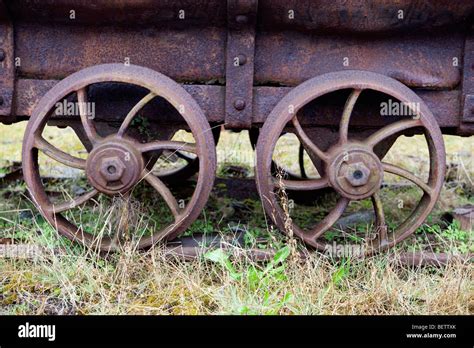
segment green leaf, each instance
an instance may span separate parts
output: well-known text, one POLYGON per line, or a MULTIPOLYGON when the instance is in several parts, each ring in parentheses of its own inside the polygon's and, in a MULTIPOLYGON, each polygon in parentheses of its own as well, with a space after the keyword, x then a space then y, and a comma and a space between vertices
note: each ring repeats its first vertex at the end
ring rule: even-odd
POLYGON ((225 261, 228 260, 229 256, 221 249, 216 249, 208 252, 204 255, 204 258, 222 265, 225 266, 225 261))
POLYGON ((276 252, 274 256, 272 261, 268 264, 263 273, 267 273, 271 271, 277 264, 282 263, 287 259, 290 254, 290 250, 289 246, 285 246, 276 252))
POLYGON ((257 288, 259 286, 261 278, 261 272, 259 272, 256 268, 252 266, 248 271, 247 273, 247 277, 249 284, 250 288, 253 289, 257 288))
POLYGON ((238 311, 241 314, 249 314, 250 310, 251 309, 247 306, 243 306, 239 308, 238 311))
POLYGON ((293 299, 293 297, 292 293, 285 293, 285 294, 280 304, 280 309, 293 299))
POLYGON ((277 252, 274 256, 273 261, 274 264, 282 263, 283 262, 287 259, 290 254, 290 250, 289 246, 285 246, 278 251, 277 252))
POLYGON ((333 273, 332 278, 332 283, 337 286, 338 285, 341 283, 344 278, 348 275, 349 271, 349 263, 350 262, 346 261, 333 273))
POLYGON ((230 277, 235 280, 237 280, 241 279, 242 274, 237 272, 236 271, 233 266, 230 260, 229 261, 229 256, 221 249, 216 249, 205 253, 204 258, 216 263, 220 265, 226 269, 229 273, 230 277))
POLYGON ((230 277, 234 280, 240 280, 242 276, 242 273, 237 273, 229 259, 225 262, 225 266, 226 268, 229 273, 230 277))

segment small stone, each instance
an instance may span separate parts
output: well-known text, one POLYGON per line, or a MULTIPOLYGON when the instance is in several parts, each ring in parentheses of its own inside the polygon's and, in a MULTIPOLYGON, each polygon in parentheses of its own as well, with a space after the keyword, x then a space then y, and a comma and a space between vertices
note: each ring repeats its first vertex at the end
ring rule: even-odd
POLYGON ((71 188, 73 194, 77 196, 81 195, 87 192, 86 191, 84 188, 77 185, 72 186, 72 190, 71 188))
POLYGON ((467 231, 472 231, 474 218, 474 205, 467 205, 455 209, 452 214, 454 218, 458 221, 459 221, 460 227, 462 230, 467 231))
POLYGON ((31 210, 24 210, 19 213, 19 219, 22 220, 31 220, 33 217, 34 216, 31 210))
POLYGON ((344 230, 348 228, 357 224, 369 224, 375 220, 375 216, 373 211, 360 211, 341 218, 334 224, 337 229, 344 230))

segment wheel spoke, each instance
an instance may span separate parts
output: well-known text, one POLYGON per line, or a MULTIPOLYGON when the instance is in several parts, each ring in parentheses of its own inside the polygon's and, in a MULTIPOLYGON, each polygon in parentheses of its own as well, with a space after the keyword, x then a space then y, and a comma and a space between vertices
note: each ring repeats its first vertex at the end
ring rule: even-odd
POLYGON ((167 186, 157 177, 147 170, 145 170, 142 175, 142 178, 145 180, 160 194, 167 204, 176 220, 177 220, 180 215, 180 209, 177 200, 167 186))
POLYGON ((361 89, 354 89, 347 99, 340 122, 339 131, 339 136, 340 136, 339 140, 340 144, 345 144, 348 139, 348 131, 350 119, 353 111, 354 106, 359 96, 362 91, 361 89))
POLYGON ((98 194, 98 191, 94 189, 86 193, 71 200, 71 201, 60 204, 54 204, 48 209, 53 213, 58 213, 63 212, 76 207, 83 204, 98 194))
POLYGON ((326 161, 328 156, 313 143, 304 131, 299 122, 296 116, 292 119, 293 126, 295 127, 296 134, 298 138, 307 151, 311 152, 321 159, 321 160, 326 161))
POLYGON ((334 225, 344 212, 350 201, 348 198, 342 197, 337 201, 336 205, 330 213, 322 220, 308 232, 309 237, 315 240, 319 238, 323 234, 330 228, 334 225))
POLYGON ((92 143, 89 139, 82 125, 80 124, 76 124, 78 125, 71 125, 71 127, 74 131, 82 144, 88 153, 90 153, 91 152, 93 148, 93 144, 92 143))
POLYGON ((431 196, 433 192, 432 188, 425 183, 419 178, 410 172, 400 167, 387 163, 383 162, 382 164, 383 168, 384 171, 400 176, 414 183, 418 186, 426 193, 431 196))
POLYGON ((168 150, 183 151, 192 153, 197 154, 197 149, 195 144, 191 143, 184 142, 178 141, 154 141, 149 143, 141 144, 137 145, 139 151, 144 152, 154 151, 161 150, 168 150))
POLYGON ((382 202, 378 193, 375 193, 371 198, 374 209, 376 222, 376 230, 377 238, 381 246, 382 246, 388 243, 388 228, 385 221, 385 215, 383 210, 383 206, 382 202))
POLYGON ((40 150, 46 155, 51 158, 65 165, 70 167, 84 170, 86 167, 86 160, 78 158, 66 153, 52 145, 39 135, 35 136, 35 137, 35 147, 40 150))
POLYGON ((79 110, 82 126, 83 124, 84 131, 86 135, 89 140, 93 145, 98 142, 101 138, 97 133, 96 129, 91 119, 87 113, 87 108, 86 110, 87 102, 87 91, 85 86, 84 88, 77 90, 77 97, 79 106, 79 110))
POLYGON ((328 182, 326 178, 311 179, 305 180, 286 180, 282 179, 281 181, 274 177, 274 183, 275 187, 281 187, 289 190, 296 191, 301 191, 316 190, 328 187, 328 182))
POLYGON ((407 129, 413 128, 418 126, 422 126, 422 123, 420 119, 413 119, 409 120, 404 120, 393 123, 377 131, 367 138, 365 142, 368 146, 372 147, 372 148, 382 141, 386 139, 395 134, 407 129))
POLYGON ((120 127, 117 133, 117 137, 122 137, 129 126, 131 122, 138 112, 151 100, 156 97, 156 94, 155 94, 151 92, 148 94, 139 101, 130 111, 125 118, 120 127))

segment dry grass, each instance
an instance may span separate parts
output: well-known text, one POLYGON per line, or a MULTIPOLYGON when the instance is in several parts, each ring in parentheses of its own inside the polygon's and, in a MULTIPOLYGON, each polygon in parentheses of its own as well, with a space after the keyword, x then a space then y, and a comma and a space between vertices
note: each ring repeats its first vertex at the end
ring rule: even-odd
POLYGON ((314 254, 304 262, 289 258, 282 263, 284 268, 279 275, 268 275, 255 282, 252 277, 253 271, 263 269, 264 265, 257 264, 244 256, 238 248, 233 253, 243 255, 232 260, 233 269, 242 275, 236 279, 227 268, 204 259, 188 262, 169 259, 163 249, 158 248, 139 254, 129 247, 122 253, 105 258, 87 250, 65 254, 48 247, 35 261, 0 259, 1 312, 5 314, 232 314, 472 314, 474 310, 473 277, 471 265, 459 262, 451 264, 444 269, 400 267, 388 254, 360 261, 335 262, 319 254, 314 254))

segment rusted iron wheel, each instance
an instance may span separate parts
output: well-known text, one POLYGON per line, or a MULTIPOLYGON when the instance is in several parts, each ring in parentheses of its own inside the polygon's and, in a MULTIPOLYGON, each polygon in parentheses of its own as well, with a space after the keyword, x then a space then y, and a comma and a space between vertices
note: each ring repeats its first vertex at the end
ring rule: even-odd
POLYGON ((445 151, 442 135, 434 117, 423 101, 411 90, 396 80, 379 74, 363 71, 342 71, 327 74, 311 79, 295 88, 282 99, 272 111, 262 128, 256 150, 256 174, 257 184, 261 199, 267 213, 278 227, 286 233, 292 232, 306 243, 322 251, 326 250, 329 244, 323 236, 340 218, 351 200, 371 199, 375 215, 375 222, 372 237, 365 240, 364 254, 371 254, 388 248, 405 239, 421 225, 435 205, 443 183, 445 170, 445 151), (355 104, 359 96, 365 90, 377 91, 405 103, 418 103, 420 109, 416 116, 394 122, 376 131, 363 140, 349 138, 349 121, 355 104), (322 151, 307 135, 297 117, 297 111, 313 100, 328 93, 345 89, 351 90, 341 116, 338 141, 326 151, 322 151), (304 180, 277 180, 271 175, 272 157, 277 141, 287 125, 291 125, 300 141, 314 162, 314 157, 324 161, 324 174, 321 178, 304 180), (430 156, 429 177, 427 183, 407 170, 384 162, 374 151, 374 147, 389 138, 415 128, 422 131, 427 142, 430 156), (332 210, 323 218, 308 229, 302 228, 293 222, 285 212, 284 204, 280 199, 282 187, 291 190, 314 190, 329 187, 333 189, 340 197, 332 210), (410 216, 403 222, 394 228, 389 228, 384 215, 382 201, 379 194, 385 172, 397 175, 413 183, 423 191, 422 197, 410 216))
POLYGON ((63 213, 71 209, 76 209, 101 193, 110 196, 126 197, 132 194, 132 189, 140 182, 146 182, 158 193, 168 206, 174 221, 150 235, 139 238, 137 248, 149 247, 160 240, 174 238, 184 231, 198 217, 208 198, 214 181, 216 164, 215 144, 209 124, 202 111, 192 97, 179 85, 167 77, 155 71, 142 67, 117 64, 106 64, 87 68, 71 75, 57 84, 41 99, 29 120, 24 138, 22 152, 24 177, 32 198, 43 216, 63 235, 70 239, 101 250, 113 251, 121 249, 121 236, 98 236, 90 234, 64 217, 63 213), (89 86, 103 82, 115 82, 129 84, 146 88, 149 92, 128 113, 123 120, 117 132, 103 137, 97 132, 94 122, 80 105, 86 105, 89 86), (150 101, 158 96, 167 100, 175 109, 179 110, 195 139, 195 143, 190 143, 166 140, 159 140, 143 143, 128 135, 127 130, 137 113, 150 101), (145 154, 164 150, 183 151, 195 154, 199 159, 199 173, 194 191, 190 199, 184 207, 180 206, 170 190, 159 178, 151 173, 146 165, 145 154), (84 132, 92 145, 86 159, 77 158, 57 148, 44 139, 42 132, 51 116, 53 108, 58 101, 76 93, 79 104, 80 119, 84 132), (68 202, 53 204, 47 194, 39 172, 38 151, 64 165, 84 170, 92 190, 68 202))

